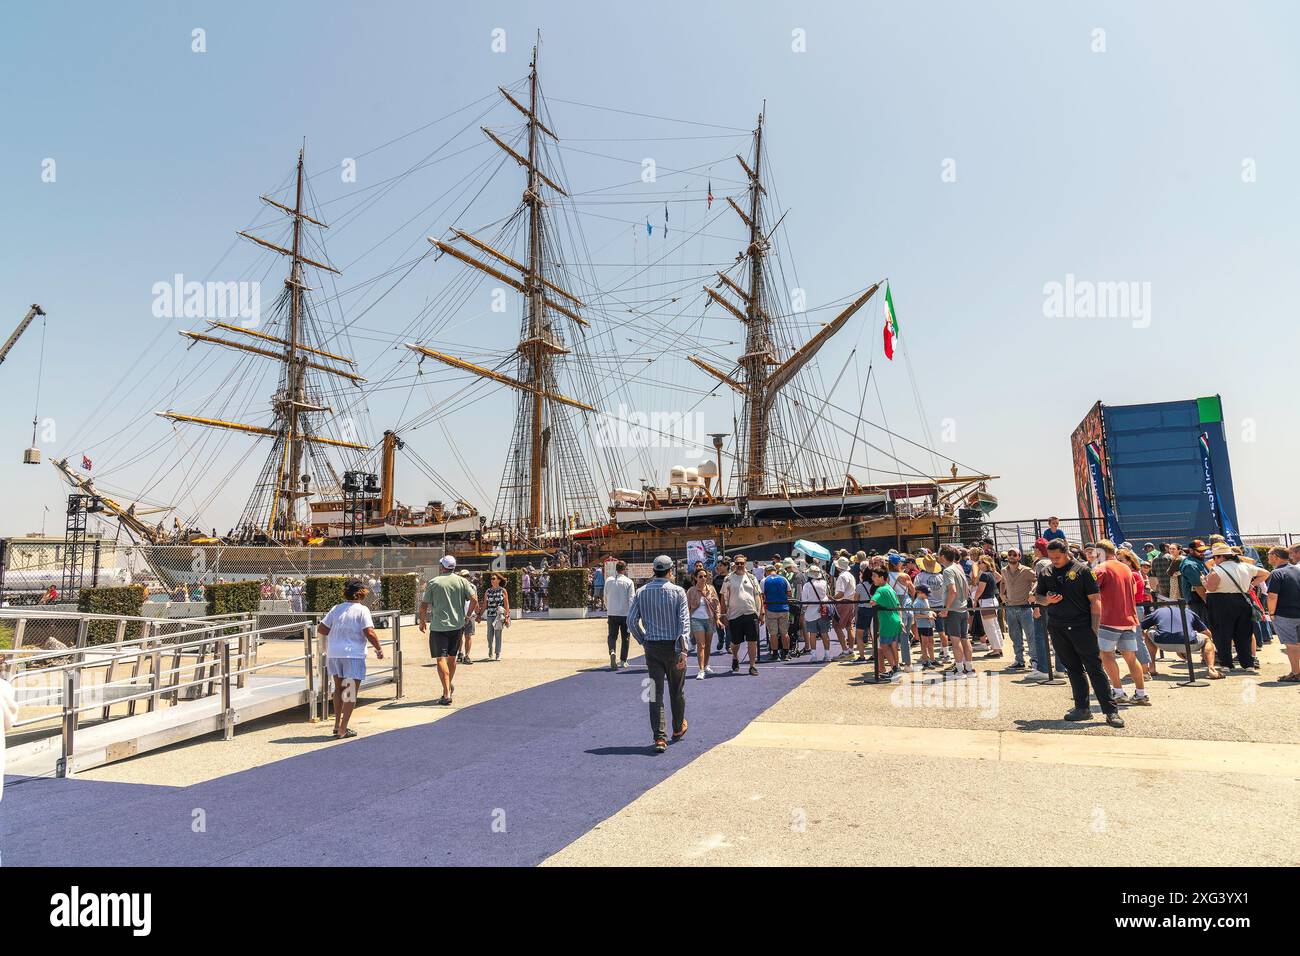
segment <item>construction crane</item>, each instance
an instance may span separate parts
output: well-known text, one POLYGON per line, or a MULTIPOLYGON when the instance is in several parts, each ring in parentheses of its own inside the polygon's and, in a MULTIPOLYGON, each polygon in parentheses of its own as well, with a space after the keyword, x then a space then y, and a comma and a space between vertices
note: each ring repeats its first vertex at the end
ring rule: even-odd
POLYGON ((25 316, 0 350, 0 364, 4 361, 11 349, 37 316, 42 316, 46 314, 38 304, 33 304, 25 316))

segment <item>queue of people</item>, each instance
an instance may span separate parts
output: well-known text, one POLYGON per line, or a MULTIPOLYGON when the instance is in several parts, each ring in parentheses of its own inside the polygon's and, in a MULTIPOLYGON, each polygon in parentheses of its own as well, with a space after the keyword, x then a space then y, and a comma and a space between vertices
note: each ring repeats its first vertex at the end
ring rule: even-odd
MULTIPOLYGON (((676 562, 664 554, 652 561, 653 577, 638 590, 623 560, 590 571, 590 606, 606 609, 609 669, 627 669, 632 638, 643 646, 653 687, 650 714, 656 751, 686 734, 684 678, 688 659, 695 656, 699 682, 714 676, 718 657, 736 674, 759 677, 761 663, 871 663, 885 681, 932 672, 943 681, 973 677, 976 661, 1011 659, 998 669, 1038 680, 1051 678, 1056 663, 1067 675, 1073 700, 1065 721, 1091 720, 1094 696, 1108 726, 1124 727, 1123 709, 1153 706, 1149 687, 1162 662, 1197 654, 1212 681, 1237 668, 1259 673, 1258 646, 1277 636, 1290 666, 1279 682, 1300 682, 1300 547, 1271 549, 1267 568, 1220 537, 1180 544, 1073 543, 1052 523, 1027 554, 1013 547, 998 551, 988 538, 969 548, 950 543, 933 552, 869 554, 842 550, 826 563, 797 554, 753 565, 739 553, 710 570, 699 561, 675 584, 676 562)), ((486 625, 486 660, 499 660, 512 611, 504 573, 458 571, 450 554, 423 588, 418 617, 442 684, 441 706, 453 703, 457 665, 472 664, 476 623, 486 625)), ((523 571, 524 610, 545 608, 544 568, 523 571)), ((356 612, 325 626, 348 630, 356 612)), ((346 683, 351 665, 340 665, 330 673, 346 683)), ((342 716, 337 732, 348 735, 347 718, 342 716)))

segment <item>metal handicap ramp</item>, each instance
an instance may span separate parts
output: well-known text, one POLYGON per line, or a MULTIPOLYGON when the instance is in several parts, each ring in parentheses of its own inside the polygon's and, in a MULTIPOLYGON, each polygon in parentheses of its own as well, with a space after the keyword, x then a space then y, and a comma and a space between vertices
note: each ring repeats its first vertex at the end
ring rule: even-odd
MULTIPOLYGON (((42 652, 3 651, 0 660, 10 672, 20 707, 14 730, 29 730, 6 750, 5 773, 14 776, 65 776, 217 732, 232 740, 237 725, 306 705, 308 720, 327 715, 330 701, 323 646, 310 622, 255 629, 251 620, 221 620, 162 637, 154 635, 97 646, 42 652)), ((391 631, 381 645, 392 650, 388 665, 369 669, 360 690, 393 682, 401 698, 400 617, 387 614, 391 631)), ((103 616, 77 615, 98 622, 103 616)), ((112 618, 122 635, 121 619, 112 618)))

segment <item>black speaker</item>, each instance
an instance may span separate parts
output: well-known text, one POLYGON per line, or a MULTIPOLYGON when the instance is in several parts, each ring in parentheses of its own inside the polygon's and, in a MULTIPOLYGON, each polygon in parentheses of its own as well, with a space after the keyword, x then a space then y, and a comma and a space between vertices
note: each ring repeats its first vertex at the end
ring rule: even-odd
POLYGON ((984 535, 984 512, 977 508, 962 508, 957 511, 960 539, 964 546, 968 547, 977 543, 984 535))

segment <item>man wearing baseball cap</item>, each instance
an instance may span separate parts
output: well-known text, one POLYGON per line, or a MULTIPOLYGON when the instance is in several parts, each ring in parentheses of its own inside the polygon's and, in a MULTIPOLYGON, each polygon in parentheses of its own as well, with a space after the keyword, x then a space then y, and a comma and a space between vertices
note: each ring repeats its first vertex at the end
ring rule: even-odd
POLYGON ((1210 550, 1203 540, 1195 539, 1189 543, 1179 568, 1181 596, 1187 601, 1189 610, 1201 617, 1202 621, 1209 621, 1210 617, 1206 601, 1206 590, 1204 586, 1204 580, 1209 570, 1205 560, 1210 550))
POLYGON ((476 599, 475 589, 467 579, 455 573, 456 561, 453 555, 445 555, 440 561, 440 573, 428 581, 420 603, 417 626, 420 632, 425 632, 427 622, 430 653, 436 662, 443 693, 437 704, 450 707, 454 691, 454 676, 464 628, 468 603, 476 599))
POLYGON ((627 628, 644 649, 648 672, 654 687, 649 703, 649 714, 656 753, 664 753, 668 744, 663 697, 666 682, 668 688, 674 729, 672 741, 677 743, 687 732, 684 689, 690 623, 685 590, 670 581, 674 566, 673 558, 661 554, 653 560, 653 577, 634 597, 627 616, 627 628))

